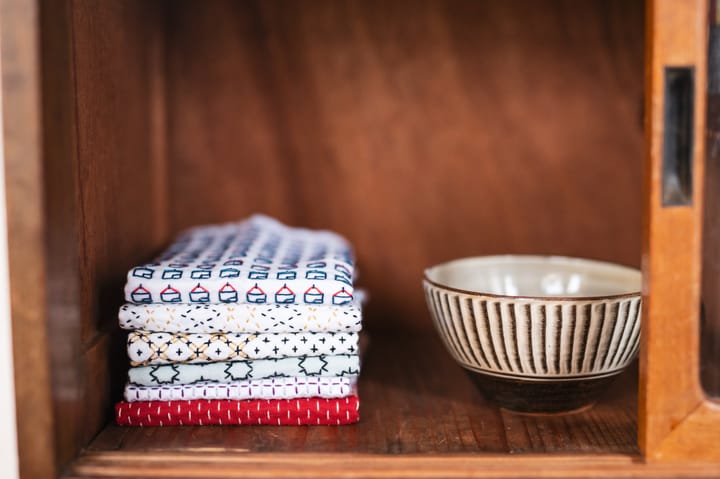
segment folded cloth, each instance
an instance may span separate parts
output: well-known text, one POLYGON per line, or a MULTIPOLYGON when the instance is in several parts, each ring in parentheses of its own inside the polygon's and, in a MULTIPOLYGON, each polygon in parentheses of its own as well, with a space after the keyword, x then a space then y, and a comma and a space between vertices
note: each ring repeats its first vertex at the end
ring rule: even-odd
POLYGON ((124 426, 157 426, 250 425, 341 425, 354 423, 359 420, 359 402, 356 394, 342 398, 327 399, 315 398, 257 400, 236 401, 232 400, 149 401, 131 402, 120 402, 115 406, 117 424, 124 426))
POLYGON ((128 382, 142 386, 191 384, 203 381, 214 381, 224 383, 243 380, 279 377, 314 376, 327 377, 353 377, 358 375, 360 370, 359 355, 329 355, 327 356, 310 356, 304 357, 209 363, 160 365, 130 368, 128 372, 128 382))
POLYGON ((156 401, 210 399, 227 399, 236 400, 259 399, 283 399, 317 397, 324 398, 336 398, 350 395, 355 384, 357 378, 343 377, 293 377, 289 378, 275 378, 232 382, 227 384, 205 381, 189 385, 159 386, 139 386, 132 384, 126 384, 124 396, 127 402, 144 401, 156 401))
POLYGON ((322 305, 236 304, 232 303, 196 304, 187 303, 175 304, 160 303, 138 304, 127 303, 120 308, 119 315, 120 326, 124 329, 133 330, 146 330, 164 332, 191 332, 196 333, 235 332, 273 332, 278 333, 301 332, 357 332, 361 330, 361 307, 356 301, 343 306, 322 305))
POLYGON ((346 240, 335 233, 288 227, 268 217, 256 215, 242 222, 193 228, 181 235, 155 262, 136 267, 129 271, 125 288, 125 300, 134 303, 235 303, 320 304, 343 305, 350 303, 353 298, 354 260, 351 248, 346 240))
POLYGON ((178 333, 139 331, 129 332, 127 343, 127 351, 132 366, 143 366, 157 364, 221 362, 219 361, 347 354, 356 354, 358 350, 359 333, 262 333, 258 334, 242 333, 178 333))

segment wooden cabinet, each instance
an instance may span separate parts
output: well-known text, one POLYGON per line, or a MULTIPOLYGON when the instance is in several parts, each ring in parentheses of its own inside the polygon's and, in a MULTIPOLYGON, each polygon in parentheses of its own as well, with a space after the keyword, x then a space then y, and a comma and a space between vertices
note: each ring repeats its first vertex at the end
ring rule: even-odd
MULTIPOLYGON (((1 0, 2 89, 15 368, 21 477, 64 477, 481 476, 720 475, 720 416, 700 386, 700 304, 705 104, 708 5, 702 0, 608 1, 289 1, 1 0), (127 268, 154 255, 180 230, 189 225, 239 219, 258 210, 290 223, 340 230, 356 245, 363 285, 370 293, 365 322, 369 342, 360 384, 361 424, 337 428, 120 428, 112 424, 112 405, 119 399, 127 365, 116 318, 127 268), (450 258, 495 253, 548 253, 589 257, 643 267, 645 287, 644 329, 640 363, 622 376, 592 410, 565 416, 516 415, 489 404, 441 347, 422 300, 422 268, 450 258), (668 67, 692 72, 691 86, 692 150, 671 169, 692 201, 664 207, 662 193, 668 67)), ((686 98, 688 81, 681 81, 673 98, 686 98)))

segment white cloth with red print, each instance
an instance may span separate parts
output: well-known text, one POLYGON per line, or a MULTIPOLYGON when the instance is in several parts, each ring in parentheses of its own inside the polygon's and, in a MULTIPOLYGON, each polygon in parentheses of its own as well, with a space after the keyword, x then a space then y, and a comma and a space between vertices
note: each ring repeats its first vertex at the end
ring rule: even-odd
POLYGON ((162 254, 153 262, 133 268, 129 271, 125 288, 125 301, 138 304, 162 303, 179 304, 229 303, 330 305, 341 306, 351 304, 353 299, 354 259, 352 250, 348 242, 337 233, 289 227, 271 218, 261 215, 255 215, 241 222, 197 227, 186 231, 162 254))

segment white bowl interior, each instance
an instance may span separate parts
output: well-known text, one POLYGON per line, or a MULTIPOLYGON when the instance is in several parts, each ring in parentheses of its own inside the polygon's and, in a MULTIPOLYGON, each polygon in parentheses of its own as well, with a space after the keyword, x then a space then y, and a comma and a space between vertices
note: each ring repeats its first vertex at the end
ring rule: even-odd
POLYGON ((637 293, 641 288, 641 272, 635 269, 606 262, 566 257, 509 255, 467 258, 456 260, 438 265, 426 270, 426 277, 431 281, 442 286, 472 292, 511 296, 554 297, 598 297, 637 293))

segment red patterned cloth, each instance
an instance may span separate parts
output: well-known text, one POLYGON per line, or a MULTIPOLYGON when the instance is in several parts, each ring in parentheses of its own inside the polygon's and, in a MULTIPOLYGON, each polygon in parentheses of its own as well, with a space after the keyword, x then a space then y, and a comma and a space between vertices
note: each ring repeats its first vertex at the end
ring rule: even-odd
POLYGON ((359 400, 355 394, 347 397, 330 399, 316 398, 309 398, 274 400, 210 400, 121 402, 116 405, 116 420, 118 425, 127 426, 181 426, 226 425, 340 425, 356 423, 359 419, 359 400))

